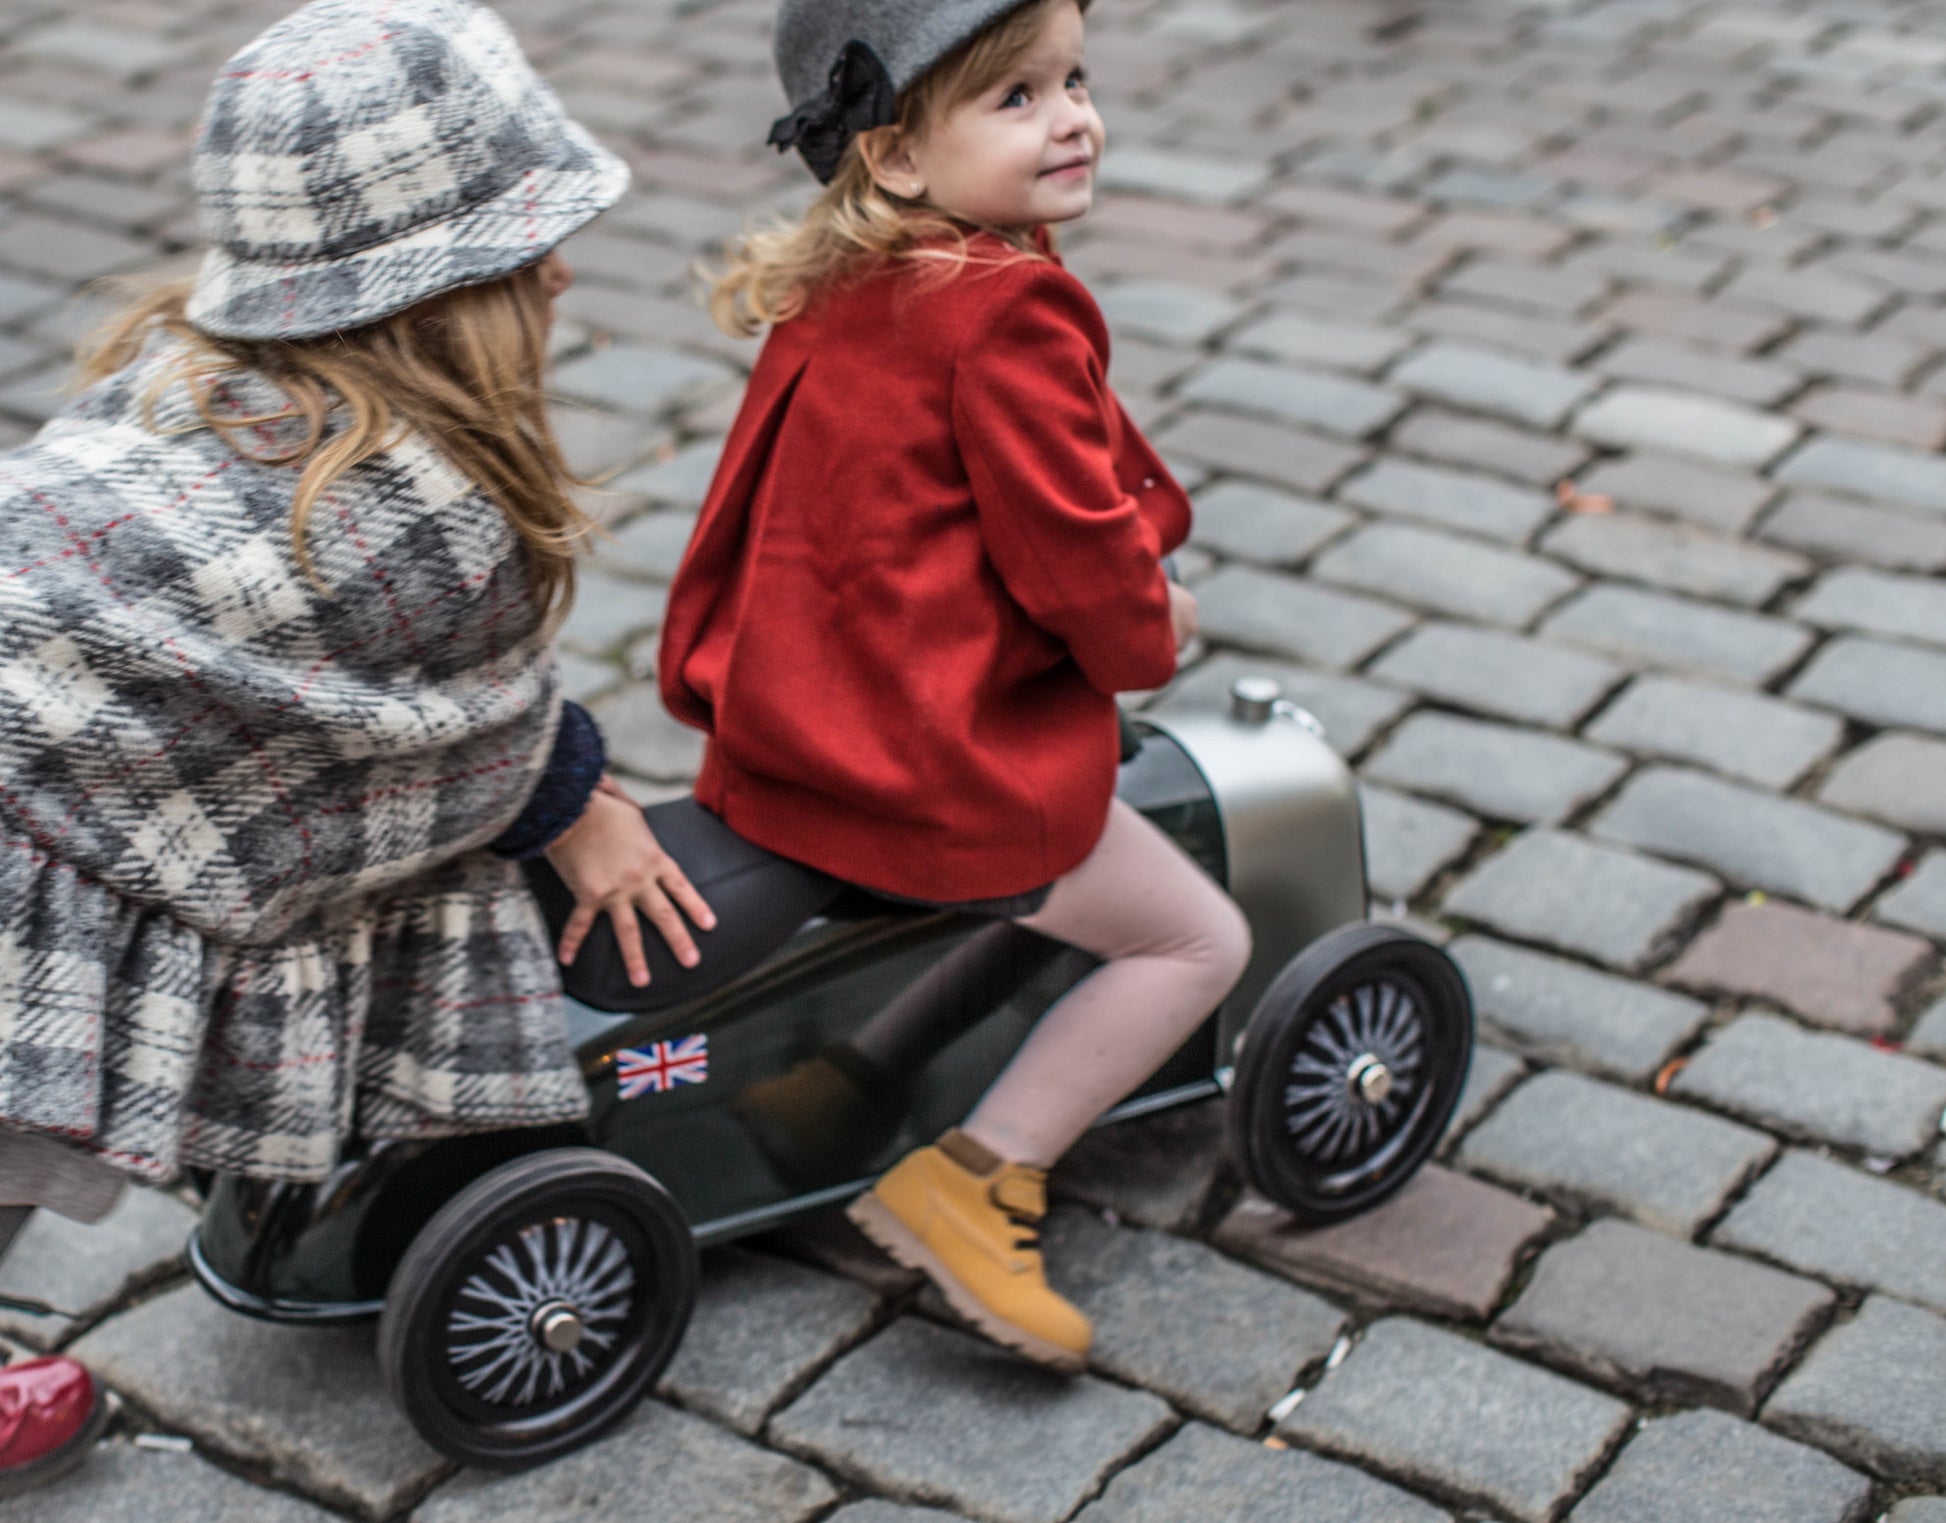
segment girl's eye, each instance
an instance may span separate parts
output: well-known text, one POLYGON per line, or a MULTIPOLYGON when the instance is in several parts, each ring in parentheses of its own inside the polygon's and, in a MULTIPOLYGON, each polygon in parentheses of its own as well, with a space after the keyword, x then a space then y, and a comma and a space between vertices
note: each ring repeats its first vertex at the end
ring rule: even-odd
POLYGON ((1024 106, 1028 103, 1029 95, 1027 87, 1023 85, 1016 85, 1007 94, 1000 103, 1002 109, 1011 109, 1024 106))
POLYGON ((1088 83, 1088 75, 1086 70, 1082 68, 1077 68, 1067 77, 1066 86, 1069 90, 1086 90, 1088 83))

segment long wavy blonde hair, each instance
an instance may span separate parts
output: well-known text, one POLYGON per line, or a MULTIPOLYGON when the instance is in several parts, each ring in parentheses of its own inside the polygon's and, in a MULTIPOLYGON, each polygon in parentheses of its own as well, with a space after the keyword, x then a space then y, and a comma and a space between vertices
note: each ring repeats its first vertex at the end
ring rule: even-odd
MULTIPOLYGON (((747 232, 728 246, 725 268, 709 273, 711 314, 722 330, 746 338, 798 314, 824 283, 877 259, 894 258, 932 265, 946 279, 972 259, 964 227, 921 199, 900 197, 876 183, 864 143, 856 137, 847 147, 832 181, 800 219, 777 221, 747 232)), ((946 111, 996 85, 1024 58, 1040 35, 1048 11, 1062 0, 1031 0, 950 53, 898 97, 896 123, 882 130, 891 142, 918 140, 946 111)), ((995 229, 1015 250, 1014 259, 1042 257, 1022 235, 995 229)))
POLYGON ((154 331, 166 331, 184 345, 184 360, 160 378, 147 399, 150 421, 159 392, 177 379, 188 380, 203 420, 245 459, 299 470, 292 503, 291 532, 295 559, 315 584, 319 582, 305 540, 310 516, 322 496, 345 472, 393 447, 407 432, 419 434, 496 502, 525 550, 535 605, 545 620, 556 618, 573 598, 575 549, 593 525, 569 495, 572 487, 586 484, 569 469, 552 428, 543 394, 551 302, 538 264, 497 280, 448 291, 365 326, 304 340, 240 340, 208 336, 184 315, 192 279, 126 292, 126 304, 83 349, 79 385, 105 378, 131 362, 154 331), (207 382, 237 370, 256 372, 290 398, 287 412, 241 417, 213 412, 207 382), (250 432, 294 414, 304 429, 297 441, 265 451, 250 432), (326 437, 333 414, 343 416, 343 428, 326 437))

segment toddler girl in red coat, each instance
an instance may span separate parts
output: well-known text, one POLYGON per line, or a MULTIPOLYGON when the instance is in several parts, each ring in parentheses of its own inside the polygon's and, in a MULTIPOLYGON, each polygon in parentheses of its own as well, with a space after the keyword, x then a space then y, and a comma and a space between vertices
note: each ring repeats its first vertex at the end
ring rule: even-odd
POLYGON ((852 1208, 853 1219, 896 1259, 931 1276, 959 1312, 992 1338, 1057 1369, 1083 1368, 1092 1335, 1086 1318, 1047 1288, 1033 1227, 1045 1210, 1045 1170, 1108 1109, 1140 1084, 1218 1004, 1242 973, 1251 945, 1242 912, 1168 837, 1114 796, 1119 741, 1115 693, 1161 686, 1195 625, 1194 602, 1159 566, 1189 531, 1188 500, 1106 386, 1108 339, 1097 305, 1054 256, 1046 228, 1088 211, 1105 132, 1087 91, 1078 0, 784 0, 775 46, 794 109, 771 139, 798 149, 828 189, 800 221, 745 237, 714 292, 718 319, 735 332, 771 328, 669 604, 659 670, 670 711, 711 736, 696 796, 748 840, 879 893, 1009 919, 1104 960, 1048 1013, 963 1126, 904 1159, 852 1208))

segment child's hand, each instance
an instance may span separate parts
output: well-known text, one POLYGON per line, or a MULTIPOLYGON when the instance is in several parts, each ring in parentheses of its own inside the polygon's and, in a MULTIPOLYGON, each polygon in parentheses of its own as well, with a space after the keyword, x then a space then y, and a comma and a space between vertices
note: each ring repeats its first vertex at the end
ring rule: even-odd
POLYGON ((636 913, 638 909, 658 928, 682 967, 694 967, 700 958, 683 916, 705 931, 715 928, 714 914, 672 857, 657 843, 640 810, 612 781, 604 776, 579 819, 546 849, 546 857, 575 896, 576 904, 563 931, 557 954, 562 965, 571 964, 600 913, 610 916, 631 984, 640 988, 650 981, 636 913))
POLYGON ((1196 636, 1199 627, 1196 597, 1179 583, 1172 581, 1168 585, 1171 621, 1177 649, 1181 650, 1196 636))

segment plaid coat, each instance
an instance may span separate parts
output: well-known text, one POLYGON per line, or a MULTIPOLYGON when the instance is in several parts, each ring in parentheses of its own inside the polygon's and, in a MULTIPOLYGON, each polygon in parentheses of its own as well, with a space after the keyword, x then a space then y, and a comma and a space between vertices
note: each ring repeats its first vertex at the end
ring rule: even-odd
MULTIPOLYGON (((0 1123, 77 1141, 136 1177, 159 1181, 187 1164, 281 1179, 321 1179, 349 1133, 393 1137, 564 1120, 585 1111, 546 932, 516 866, 479 849, 518 814, 544 768, 560 707, 550 648, 533 609, 517 543, 498 508, 436 451, 411 438, 340 479, 312 513, 308 542, 324 591, 297 569, 289 533, 295 470, 251 464, 201 421, 169 340, 156 339, 134 364, 83 394, 26 446, 0 456, 0 1123)), ((278 411, 284 398, 259 377, 235 374, 210 390, 215 405, 242 416, 278 411)))

